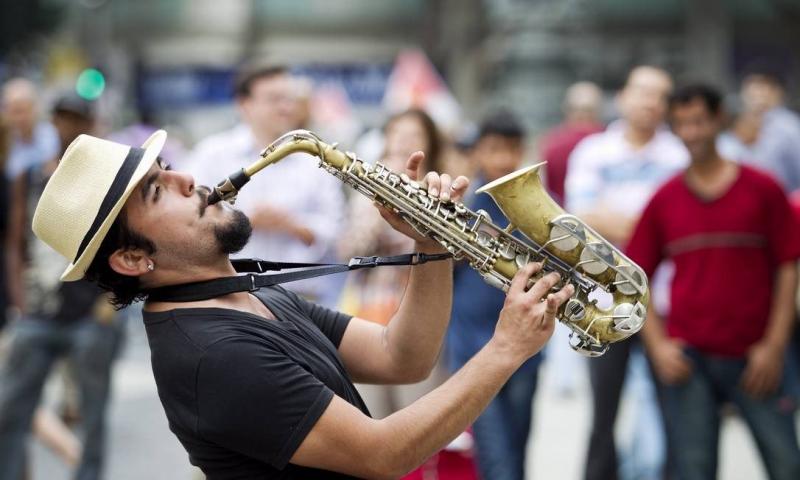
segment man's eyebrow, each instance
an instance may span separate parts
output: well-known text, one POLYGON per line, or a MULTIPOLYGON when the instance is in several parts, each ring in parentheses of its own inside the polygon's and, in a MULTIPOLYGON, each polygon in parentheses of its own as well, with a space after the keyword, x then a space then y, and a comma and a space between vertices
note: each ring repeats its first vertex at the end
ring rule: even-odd
POLYGON ((158 178, 162 170, 158 169, 147 177, 141 188, 141 193, 142 199, 146 204, 148 193, 152 185, 158 178))

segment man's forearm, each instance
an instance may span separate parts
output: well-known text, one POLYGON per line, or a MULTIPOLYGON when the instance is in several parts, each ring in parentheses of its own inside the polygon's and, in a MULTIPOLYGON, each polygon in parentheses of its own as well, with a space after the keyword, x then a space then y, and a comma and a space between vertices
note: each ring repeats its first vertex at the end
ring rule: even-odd
POLYGON ((389 470, 401 475, 422 463, 472 424, 513 373, 521 364, 522 360, 513 358, 505 353, 494 341, 490 342, 445 383, 409 406, 380 421, 381 437, 392 440, 387 442, 389 470))
MULTIPOLYGON (((441 348, 444 335, 450 318, 452 302, 452 260, 432 262, 412 267, 407 287, 398 310, 386 328, 386 346, 392 359, 392 363, 405 370, 420 373, 424 378, 433 366, 441 348)), ((443 253, 443 249, 432 242, 418 242, 414 250, 426 253, 443 253)))
POLYGON ((767 327, 764 337, 765 341, 781 349, 785 348, 791 335, 795 316, 794 307, 794 297, 796 290, 798 277, 797 264, 793 261, 780 264, 776 276, 771 309, 767 327))

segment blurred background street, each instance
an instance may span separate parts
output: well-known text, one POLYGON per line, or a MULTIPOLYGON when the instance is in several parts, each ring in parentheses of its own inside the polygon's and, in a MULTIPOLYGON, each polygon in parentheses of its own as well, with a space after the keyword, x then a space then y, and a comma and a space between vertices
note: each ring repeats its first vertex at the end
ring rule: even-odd
MULTIPOLYGON (((766 453, 795 480, 800 479, 796 429, 800 374, 796 265, 800 249, 800 0, 0 0, 0 169, 0 235, 4 241, 0 293, 0 480, 68 480, 82 464, 85 480, 203 480, 169 427, 151 368, 147 337, 139 313, 122 320, 94 285, 59 282, 67 261, 31 233, 34 207, 68 145, 84 134, 138 147, 159 128, 169 133, 161 158, 198 185, 211 185, 254 161, 262 149, 288 130, 308 129, 369 161, 400 171, 413 151, 426 153, 419 170, 467 176, 473 182, 463 201, 471 209, 488 211, 501 228, 507 219, 490 198, 473 190, 540 161, 543 187, 556 203, 605 237, 621 264, 623 251, 650 276, 652 328, 614 345, 605 356, 587 360, 570 349, 565 327, 512 377, 485 414, 465 434, 468 456, 445 449, 408 479, 428 478, 440 459, 453 458, 463 469, 457 480, 513 480, 526 479, 605 480, 682 480, 667 460, 667 430, 683 439, 669 446, 677 458, 714 466, 713 433, 691 444, 721 411, 718 479, 757 480, 769 478, 761 458, 766 453), (740 409, 747 409, 756 426, 768 426, 759 449, 740 409), (725 376, 702 366, 723 364, 725 376)), ((369 201, 316 167, 316 158, 291 159, 270 167, 239 194, 237 205, 252 221, 255 232, 240 256, 297 262, 346 262, 353 256, 409 253, 415 243, 388 227, 369 201)), ((408 406, 464 365, 491 336, 505 297, 462 263, 454 269, 454 306, 441 358, 428 381, 408 386, 357 387, 377 419, 408 406)), ((385 325, 392 320, 406 287, 409 270, 385 268, 286 284, 305 299, 385 325)), ((637 319, 633 313, 626 323, 602 316, 605 328, 629 334, 637 319)), ((608 268, 587 250, 590 259, 573 268, 589 278, 591 266, 608 268)), ((609 275, 608 292, 634 285, 609 275)), ((645 299, 638 289, 621 311, 645 299)))

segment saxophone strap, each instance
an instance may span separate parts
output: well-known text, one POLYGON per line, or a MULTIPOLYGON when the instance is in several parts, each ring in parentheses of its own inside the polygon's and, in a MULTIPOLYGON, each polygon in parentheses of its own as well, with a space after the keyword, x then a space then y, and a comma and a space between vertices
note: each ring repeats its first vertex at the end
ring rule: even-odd
POLYGON ((273 262, 256 259, 235 259, 230 261, 237 272, 248 274, 155 288, 147 291, 147 299, 153 301, 186 302, 206 300, 233 293, 247 291, 252 292, 264 287, 321 276, 380 266, 418 265, 432 261, 446 260, 452 257, 451 253, 431 254, 415 253, 384 257, 374 256, 354 257, 346 264, 273 262), (265 274, 264 272, 298 268, 302 270, 281 273, 265 274))

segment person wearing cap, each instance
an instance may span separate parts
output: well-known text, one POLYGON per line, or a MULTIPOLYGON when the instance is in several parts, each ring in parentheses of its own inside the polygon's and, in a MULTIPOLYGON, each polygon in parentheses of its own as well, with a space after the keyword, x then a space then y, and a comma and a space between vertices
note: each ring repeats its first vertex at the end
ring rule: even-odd
MULTIPOLYGON (((70 145, 42 195, 32 222, 35 234, 71 262, 60 278, 71 282, 85 277, 110 290, 117 307, 144 298, 143 315, 157 388, 171 428, 189 454, 190 461, 201 468, 210 480, 231 478, 246 479, 397 478, 419 465, 466 429, 518 367, 542 348, 552 333, 556 310, 575 291, 571 285, 549 294, 559 279, 553 272, 528 287, 529 278, 542 267, 533 263, 521 269, 512 282, 493 337, 481 351, 446 383, 409 406, 381 420, 372 419, 352 382, 409 383, 426 377, 437 359, 450 314, 452 291, 452 266, 449 260, 412 266, 409 282, 397 313, 386 326, 329 310, 277 286, 237 289, 230 293, 213 292, 190 300, 165 297, 162 292, 179 289, 202 294, 202 285, 238 282, 229 255, 243 248, 253 230, 246 216, 226 202, 208 204, 209 188, 195 185, 191 175, 167 169, 157 158, 167 134, 156 132, 140 149, 83 135, 70 145)), ((451 178, 430 172, 421 185, 440 199, 460 199, 469 183, 465 177, 451 178)), ((383 210, 384 219, 415 240, 415 250, 429 254, 442 254, 440 245, 418 234, 396 215, 383 210)), ((414 179, 424 155, 415 152, 408 160, 405 173, 414 179)))
MULTIPOLYGON (((527 361, 512 375, 486 409, 475 421, 472 428, 475 441, 476 462, 481 478, 497 480, 521 480, 525 477, 526 449, 531 431, 532 416, 531 409, 538 381, 538 374, 542 356, 537 354, 527 361)), ((479 272, 464 262, 459 262, 454 269, 454 303, 451 323, 447 335, 448 366, 452 372, 462 368, 494 334, 499 314, 504 307, 506 299, 502 291, 487 284, 479 272)), ((514 113, 500 110, 489 115, 481 122, 478 134, 470 153, 479 169, 472 181, 477 189, 519 169, 524 159, 525 128, 514 113)), ((508 221, 499 207, 488 195, 477 195, 471 190, 465 201, 466 206, 474 211, 485 211, 496 225, 506 228, 508 221)))
MULTIPOLYGON (((0 369, 0 480, 19 480, 24 464, 26 440, 46 379, 58 360, 68 358, 73 366, 79 390, 82 429, 85 433, 82 456, 80 443, 51 415, 42 410, 38 411, 34 425, 37 435, 42 438, 69 464, 79 463, 76 478, 90 480, 99 478, 102 466, 106 407, 109 395, 110 369, 121 338, 121 330, 113 322, 113 314, 101 289, 89 282, 61 283, 59 273, 67 264, 60 255, 32 234, 30 227, 36 204, 58 164, 58 156, 41 165, 34 165, 19 176, 13 186, 8 238, 8 262, 12 304, 21 315, 9 328, 11 341, 8 354, 0 369)), ((65 96, 57 101, 52 110, 52 120, 64 147, 82 134, 91 132, 94 124, 94 105, 77 97, 65 96)), ((66 228, 66 221, 61 218, 62 227, 66 228)))

